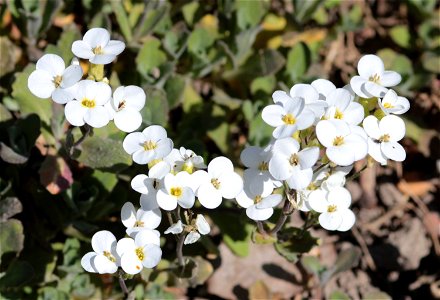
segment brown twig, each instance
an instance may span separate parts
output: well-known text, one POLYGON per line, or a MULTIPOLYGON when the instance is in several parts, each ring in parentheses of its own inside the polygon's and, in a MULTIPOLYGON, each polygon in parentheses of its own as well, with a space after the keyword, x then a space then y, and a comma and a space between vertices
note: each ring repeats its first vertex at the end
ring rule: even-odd
POLYGON ((124 294, 125 299, 129 298, 128 297, 129 292, 125 283, 125 281, 123 277, 124 274, 122 270, 120 270, 119 273, 119 283, 122 290, 124 294))
POLYGON ((368 266, 371 270, 376 271, 376 266, 364 238, 363 238, 361 234, 356 226, 353 226, 351 232, 352 230, 353 235, 357 241, 361 248, 363 253, 364 253, 366 261, 368 266))

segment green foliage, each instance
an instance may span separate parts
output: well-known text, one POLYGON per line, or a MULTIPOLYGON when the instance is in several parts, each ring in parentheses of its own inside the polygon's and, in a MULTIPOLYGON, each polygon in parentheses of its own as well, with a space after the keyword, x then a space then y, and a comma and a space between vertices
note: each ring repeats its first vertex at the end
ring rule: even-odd
POLYGON ((309 252, 313 246, 317 245, 318 239, 311 236, 310 232, 306 231, 304 232, 299 228, 293 228, 291 227, 286 229, 279 233, 279 237, 278 241, 274 245, 276 251, 290 262, 295 263, 299 258, 301 254, 309 252))

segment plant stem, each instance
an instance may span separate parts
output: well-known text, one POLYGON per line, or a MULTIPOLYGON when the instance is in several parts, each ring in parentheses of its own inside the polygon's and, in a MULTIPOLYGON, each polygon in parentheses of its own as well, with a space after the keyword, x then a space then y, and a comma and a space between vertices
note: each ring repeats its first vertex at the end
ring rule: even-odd
POLYGON ((269 231, 269 234, 272 235, 276 234, 283 226, 286 221, 287 220, 291 205, 290 201, 287 199, 285 199, 284 205, 283 207, 282 214, 279 218, 275 226, 272 230, 269 231))
POLYGON ((178 241, 178 243, 176 249, 176 253, 178 261, 179 266, 182 267, 184 266, 183 252, 183 248, 185 237, 185 233, 182 233, 179 238, 178 241))
POLYGON ((368 167, 368 163, 364 165, 362 169, 355 173, 351 176, 346 179, 346 181, 354 180, 355 179, 360 176, 361 173, 368 167))
POLYGON ((74 155, 73 154, 74 149, 82 143, 83 143, 87 136, 91 136, 93 134, 92 127, 91 127, 87 124, 86 124, 83 126, 83 130, 81 130, 82 134, 82 136, 68 149, 67 149, 70 156, 74 155))
POLYGON ((265 235, 267 235, 268 234, 264 228, 263 223, 260 221, 256 221, 257 227, 258 230, 260 234, 265 235))
POLYGON ((124 294, 125 298, 127 298, 129 293, 129 292, 125 283, 125 281, 123 277, 123 275, 124 275, 122 270, 120 270, 119 273, 119 283, 122 290, 124 294))

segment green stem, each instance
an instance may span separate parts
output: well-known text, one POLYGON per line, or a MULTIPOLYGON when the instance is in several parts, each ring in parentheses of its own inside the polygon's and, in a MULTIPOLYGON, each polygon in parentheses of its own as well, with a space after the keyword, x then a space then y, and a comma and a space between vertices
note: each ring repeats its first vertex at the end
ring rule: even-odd
POLYGON ((104 65, 98 65, 90 63, 89 66, 89 74, 88 79, 90 79, 98 81, 102 81, 104 78, 104 65))

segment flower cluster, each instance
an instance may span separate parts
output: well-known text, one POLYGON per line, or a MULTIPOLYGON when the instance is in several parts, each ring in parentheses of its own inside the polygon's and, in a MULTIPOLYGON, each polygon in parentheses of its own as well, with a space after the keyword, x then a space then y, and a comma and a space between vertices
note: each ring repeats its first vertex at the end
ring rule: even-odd
POLYGON ((267 105, 262 112, 262 118, 269 125, 275 128, 272 135, 273 139, 266 148, 251 146, 244 148, 240 158, 247 168, 244 173, 244 190, 237 198, 237 202, 246 209, 247 217, 257 221, 266 220, 272 216, 274 207, 281 203, 283 198, 275 188, 285 186, 286 201, 295 201, 294 205, 305 211, 312 210, 319 214, 319 222, 324 229, 344 231, 348 230, 355 224, 355 216, 349 208, 351 203, 351 194, 344 188, 345 178, 355 162, 369 157, 384 165, 390 160, 403 161, 406 156, 405 149, 397 142, 405 136, 405 123, 397 115, 402 114, 409 109, 409 102, 406 98, 397 96, 396 92, 388 88, 397 85, 401 80, 400 75, 393 71, 386 71, 382 60, 376 55, 366 55, 359 60, 358 67, 359 76, 352 77, 350 84, 342 88, 337 88, 332 82, 322 79, 315 80, 310 84, 295 84, 288 94, 284 91, 275 91, 272 96, 274 104, 267 105))
POLYGON ((145 106, 146 96, 142 88, 135 86, 118 87, 113 93, 108 80, 104 76, 104 65, 112 62, 125 48, 125 44, 121 41, 111 40, 109 32, 102 28, 95 28, 86 32, 82 40, 72 43, 72 52, 77 57, 73 59, 71 65, 66 68, 62 58, 54 54, 46 54, 37 61, 36 70, 28 77, 28 89, 39 98, 47 98, 51 97, 54 102, 65 105, 65 116, 68 122, 74 126, 82 126, 86 124, 94 128, 99 128, 105 126, 112 120, 119 129, 125 132, 131 132, 139 128, 142 123, 142 117, 139 111, 145 106), (87 78, 83 80, 83 71, 77 58, 88 59, 90 65, 87 78))

